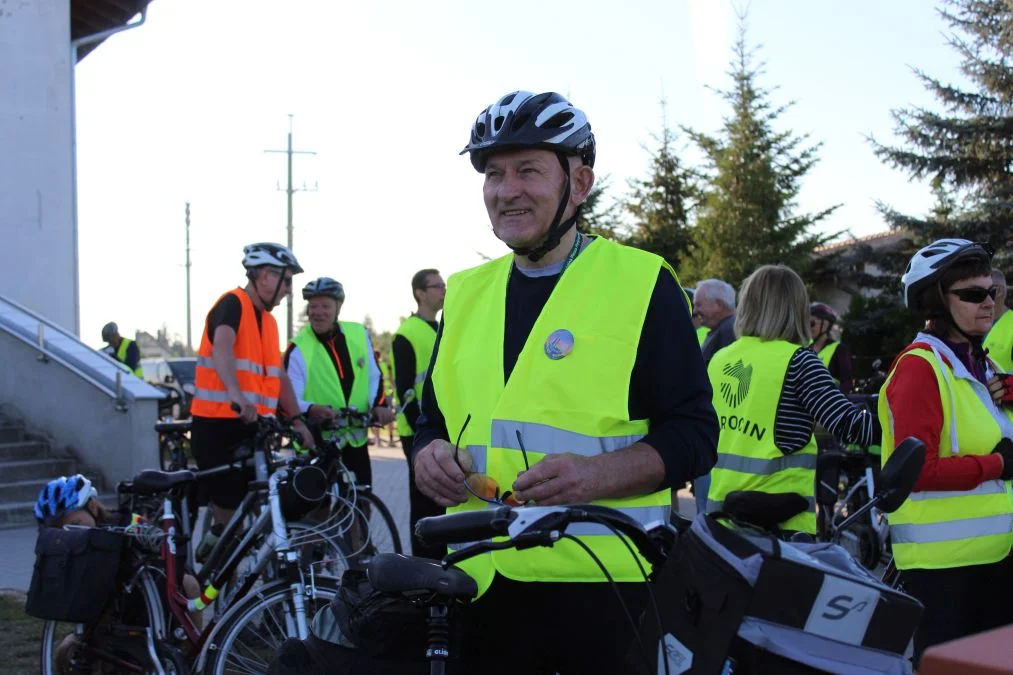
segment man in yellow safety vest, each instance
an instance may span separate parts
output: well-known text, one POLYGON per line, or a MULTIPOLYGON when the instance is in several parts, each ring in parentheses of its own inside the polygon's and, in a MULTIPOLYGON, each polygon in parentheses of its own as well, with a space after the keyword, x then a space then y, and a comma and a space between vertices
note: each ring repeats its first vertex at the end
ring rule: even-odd
MULTIPOLYGON (((543 505, 592 503, 616 508, 645 525, 670 518, 671 489, 709 470, 715 462, 717 427, 710 390, 685 297, 674 271, 659 256, 578 232, 574 226, 594 181, 595 140, 585 114, 558 94, 517 91, 504 96, 478 116, 465 151, 484 178, 484 200, 494 233, 513 253, 451 277, 431 370, 425 381, 413 459, 417 487, 452 513, 493 507, 497 492, 512 491, 515 500, 543 505), (469 494, 465 486, 466 474, 481 475, 486 493, 469 494), (454 454, 457 438, 466 453, 454 454)), ((635 558, 607 528, 591 525, 551 547, 488 552, 460 564, 477 582, 480 594, 465 623, 464 672, 626 673, 624 659, 634 637, 613 590, 583 544, 602 562, 634 617, 645 607, 646 591, 635 558)))

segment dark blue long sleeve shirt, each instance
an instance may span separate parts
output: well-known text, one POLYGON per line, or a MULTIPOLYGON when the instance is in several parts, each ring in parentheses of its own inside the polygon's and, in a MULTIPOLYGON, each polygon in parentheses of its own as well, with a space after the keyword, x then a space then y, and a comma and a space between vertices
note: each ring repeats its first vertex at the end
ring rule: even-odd
MULTIPOLYGON (((660 488, 680 488, 688 481, 709 471, 715 463, 718 426, 711 400, 712 392, 684 294, 671 274, 662 268, 654 288, 645 319, 630 381, 629 404, 630 419, 648 419, 650 432, 640 440, 658 451, 665 465, 665 478, 660 488)), ((508 379, 533 326, 561 275, 527 276, 515 266, 512 271, 507 293, 504 344, 504 382, 508 379)), ((441 322, 427 378, 424 384, 414 443, 415 452, 437 438, 452 442, 431 381, 431 373, 439 352, 443 329, 441 322)))

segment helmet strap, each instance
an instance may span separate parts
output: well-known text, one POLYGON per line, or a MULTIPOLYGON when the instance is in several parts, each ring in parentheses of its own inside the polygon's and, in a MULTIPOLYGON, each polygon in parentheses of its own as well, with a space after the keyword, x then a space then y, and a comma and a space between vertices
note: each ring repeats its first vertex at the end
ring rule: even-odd
MULTIPOLYGON (((266 301, 259 291, 256 283, 257 273, 253 271, 248 276, 253 284, 254 291, 266 310, 270 312, 270 308, 274 307, 281 291, 282 285, 284 284, 285 268, 280 268, 279 279, 270 301, 266 301)), ((272 266, 263 266, 267 268, 272 266)))
POLYGON ((564 187, 560 202, 545 239, 542 243, 535 247, 516 247, 508 245, 515 254, 526 256, 531 262, 537 262, 559 245, 562 237, 576 222, 580 212, 579 206, 571 218, 561 222, 564 211, 571 195, 570 184, 570 170, 568 157, 562 153, 555 153, 565 175, 564 187))
POLYGON ((945 295, 940 285, 937 282, 936 287, 939 294, 943 309, 938 318, 940 318, 952 327, 953 329, 967 340, 970 346, 970 355, 977 361, 983 361, 986 357, 986 353, 983 346, 984 336, 973 336, 964 331, 956 322, 948 308, 945 301, 945 295))

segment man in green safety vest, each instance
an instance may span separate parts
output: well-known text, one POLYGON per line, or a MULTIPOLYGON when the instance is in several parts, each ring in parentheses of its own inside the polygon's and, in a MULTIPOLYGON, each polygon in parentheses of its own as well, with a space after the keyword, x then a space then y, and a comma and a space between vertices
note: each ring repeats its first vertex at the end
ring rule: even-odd
MULTIPOLYGON (((307 284, 302 290, 303 298, 308 301, 309 323, 301 329, 289 346, 284 359, 284 364, 295 393, 300 412, 314 419, 334 419, 338 410, 352 407, 360 412, 372 411, 375 421, 382 426, 393 421, 393 412, 387 404, 381 381, 381 374, 367 330, 361 323, 337 320, 346 295, 340 283, 328 277, 321 277, 307 284)), ((357 483, 371 485, 371 466, 367 448, 368 438, 366 427, 350 426, 342 430, 347 440, 341 458, 347 468, 356 474, 357 483)))
POLYGON ((126 366, 128 370, 138 377, 143 378, 143 373, 140 363, 140 351, 135 341, 120 336, 116 322, 109 322, 102 329, 102 339, 108 346, 106 352, 118 361, 126 366))
POLYGON ((416 304, 416 311, 401 323, 392 342, 394 373, 397 396, 403 408, 397 418, 397 428, 409 469, 410 526, 413 555, 431 558, 442 558, 445 548, 427 544, 414 534, 415 524, 419 519, 444 513, 444 509, 418 489, 411 460, 416 426, 420 411, 421 388, 428 370, 438 330, 437 315, 443 308, 447 285, 436 268, 426 268, 416 272, 411 281, 412 291, 416 304))
POLYGON ((995 300, 995 321, 984 342, 988 355, 999 369, 1006 373, 1013 373, 1013 312, 1006 306, 1007 294, 1007 285, 1005 275, 997 268, 992 269, 992 281, 997 290, 995 300))

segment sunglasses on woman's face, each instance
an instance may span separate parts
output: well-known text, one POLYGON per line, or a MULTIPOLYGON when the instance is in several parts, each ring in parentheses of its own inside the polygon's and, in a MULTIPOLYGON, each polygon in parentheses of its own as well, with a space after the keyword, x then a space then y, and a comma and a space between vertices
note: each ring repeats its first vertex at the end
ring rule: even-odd
POLYGON ((989 296, 992 300, 996 299, 998 289, 995 285, 989 288, 977 287, 971 287, 956 289, 950 289, 947 293, 955 295, 963 302, 974 304, 982 304, 989 296))

